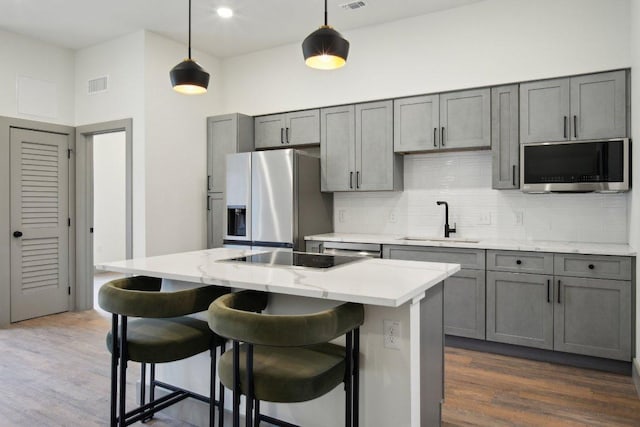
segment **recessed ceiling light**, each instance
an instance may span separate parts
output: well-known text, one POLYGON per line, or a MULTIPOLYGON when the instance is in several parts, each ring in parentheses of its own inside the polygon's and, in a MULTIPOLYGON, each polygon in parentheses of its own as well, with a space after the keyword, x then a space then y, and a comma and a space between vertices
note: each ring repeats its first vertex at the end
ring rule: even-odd
POLYGON ((221 7, 217 9, 217 13, 220 17, 225 18, 231 18, 233 15, 233 10, 227 7, 221 7))

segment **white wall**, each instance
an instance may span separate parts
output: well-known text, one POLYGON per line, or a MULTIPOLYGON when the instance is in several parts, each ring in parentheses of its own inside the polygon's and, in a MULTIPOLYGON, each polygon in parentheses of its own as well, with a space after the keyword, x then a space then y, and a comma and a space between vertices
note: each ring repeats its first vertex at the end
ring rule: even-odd
POLYGON ((408 95, 449 90, 626 67, 630 65, 629 55, 630 33, 628 14, 630 0, 487 0, 473 5, 366 28, 342 32, 352 45, 347 65, 339 70, 328 72, 309 69, 303 64, 300 42, 229 59, 223 62, 226 111, 258 114, 408 95))
POLYGON ((0 89, 0 115, 66 125, 74 125, 74 54, 72 50, 58 47, 34 39, 0 30, 0 89), (22 104, 19 109, 17 77, 26 77, 30 79, 37 85, 43 84, 49 91, 39 91, 35 89, 35 96, 27 96, 27 102, 22 104))
MULTIPOLYGON (((636 136, 640 135, 640 87, 638 83, 640 80, 640 0, 633 0, 631 3, 631 11, 630 15, 631 27, 631 36, 632 82, 635 81, 635 84, 632 83, 632 111, 631 109, 632 136, 636 136)), ((630 224, 629 243, 636 248, 640 248, 640 196, 638 188, 640 183, 640 150, 637 145, 632 152, 632 163, 636 166, 632 169, 633 175, 632 180, 637 188, 631 192, 630 203, 630 213, 629 211, 630 224)), ((636 364, 640 353, 640 292, 636 291, 636 364)), ((636 259, 636 272, 640 271, 640 255, 636 259)), ((640 369, 640 365, 635 365, 640 369)))
POLYGON ((132 179, 133 195, 133 248, 134 256, 144 256, 146 247, 145 224, 145 147, 144 60, 144 45, 145 31, 140 31, 104 43, 76 51, 76 80, 75 84, 76 126, 85 125, 127 118, 132 118, 133 148, 133 175, 132 179), (88 95, 87 81, 105 75, 109 77, 109 91, 88 95))
POLYGON ((94 219, 93 223, 94 231, 93 235, 94 243, 94 264, 126 259, 126 170, 125 166, 126 152, 126 141, 124 132, 115 132, 106 134, 95 135, 93 139, 94 175, 94 219))
POLYGON ((145 39, 144 56, 144 95, 146 140, 145 155, 146 209, 146 252, 148 256, 206 248, 206 117, 221 113, 221 85, 219 60, 194 50, 193 56, 212 76, 207 94, 196 96, 187 96, 176 93, 171 87, 169 79, 169 70, 186 56, 187 47, 147 31, 145 39))
POLYGON ((193 57, 212 75, 209 91, 206 95, 191 97, 177 94, 172 90, 169 79, 169 70, 186 56, 187 47, 145 30, 78 51, 76 58, 76 85, 77 125, 133 117, 133 236, 134 256, 152 255, 206 248, 206 117, 220 112, 221 101, 219 60, 194 50, 193 57), (87 80, 105 75, 109 76, 109 92, 87 95, 87 80))

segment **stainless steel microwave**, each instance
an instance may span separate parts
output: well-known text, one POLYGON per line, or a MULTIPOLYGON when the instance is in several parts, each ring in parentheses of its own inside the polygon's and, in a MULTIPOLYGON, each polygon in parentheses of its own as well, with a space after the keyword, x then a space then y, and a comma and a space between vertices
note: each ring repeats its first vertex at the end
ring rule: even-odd
POLYGON ((619 192, 628 191, 630 187, 630 143, 628 137, 603 140, 569 141, 521 144, 520 149, 521 166, 520 171, 521 188, 523 192, 535 193, 558 192, 619 192))

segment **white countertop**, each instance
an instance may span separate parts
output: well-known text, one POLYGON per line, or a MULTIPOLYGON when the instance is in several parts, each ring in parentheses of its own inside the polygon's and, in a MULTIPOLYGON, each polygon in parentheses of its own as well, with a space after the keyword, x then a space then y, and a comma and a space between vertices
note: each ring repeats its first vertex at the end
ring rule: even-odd
POLYGON ((349 233, 327 233, 318 235, 306 236, 305 240, 360 243, 371 243, 416 246, 435 247, 449 247, 483 249, 510 250, 544 252, 569 253, 604 255, 635 256, 636 252, 632 247, 626 244, 597 243, 575 242, 543 241, 509 240, 477 239, 471 242, 461 240, 457 241, 455 237, 445 241, 440 237, 438 241, 428 240, 428 236, 421 240, 419 235, 417 240, 407 240, 401 235, 367 234, 349 233))
POLYGON ((431 287, 460 270, 460 264, 421 262, 364 258, 355 262, 327 269, 273 266, 237 263, 221 260, 269 251, 219 248, 98 264, 97 269, 132 274, 140 274, 175 280, 227 286, 235 288, 258 290, 293 295, 383 306, 398 307, 415 297, 421 295, 431 287))

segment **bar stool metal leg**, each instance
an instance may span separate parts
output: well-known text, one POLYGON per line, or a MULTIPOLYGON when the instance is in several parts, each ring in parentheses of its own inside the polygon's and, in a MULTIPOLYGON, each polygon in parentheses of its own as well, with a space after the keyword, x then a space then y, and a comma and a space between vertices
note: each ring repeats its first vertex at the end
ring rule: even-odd
POLYGON ((352 373, 352 332, 348 332, 346 335, 345 362, 346 360, 345 375, 345 427, 351 427, 352 417, 352 404, 353 406, 352 397, 352 382, 353 378, 352 373))
POLYGON ((353 365, 353 396, 352 400, 353 408, 353 427, 359 427, 359 357, 360 339, 359 328, 355 328, 354 332, 353 365))
POLYGON ((239 356, 239 345, 238 341, 233 341, 233 427, 240 427, 239 411, 240 401, 240 379, 239 356))
POLYGON ((119 426, 126 426, 126 380, 127 358, 127 316, 122 316, 122 321, 120 339, 120 362, 119 407, 119 426))
POLYGON ((110 405, 110 427, 117 427, 117 389, 118 385, 117 381, 118 375, 119 348, 118 333, 118 314, 112 314, 112 343, 111 368, 111 382, 110 405))

